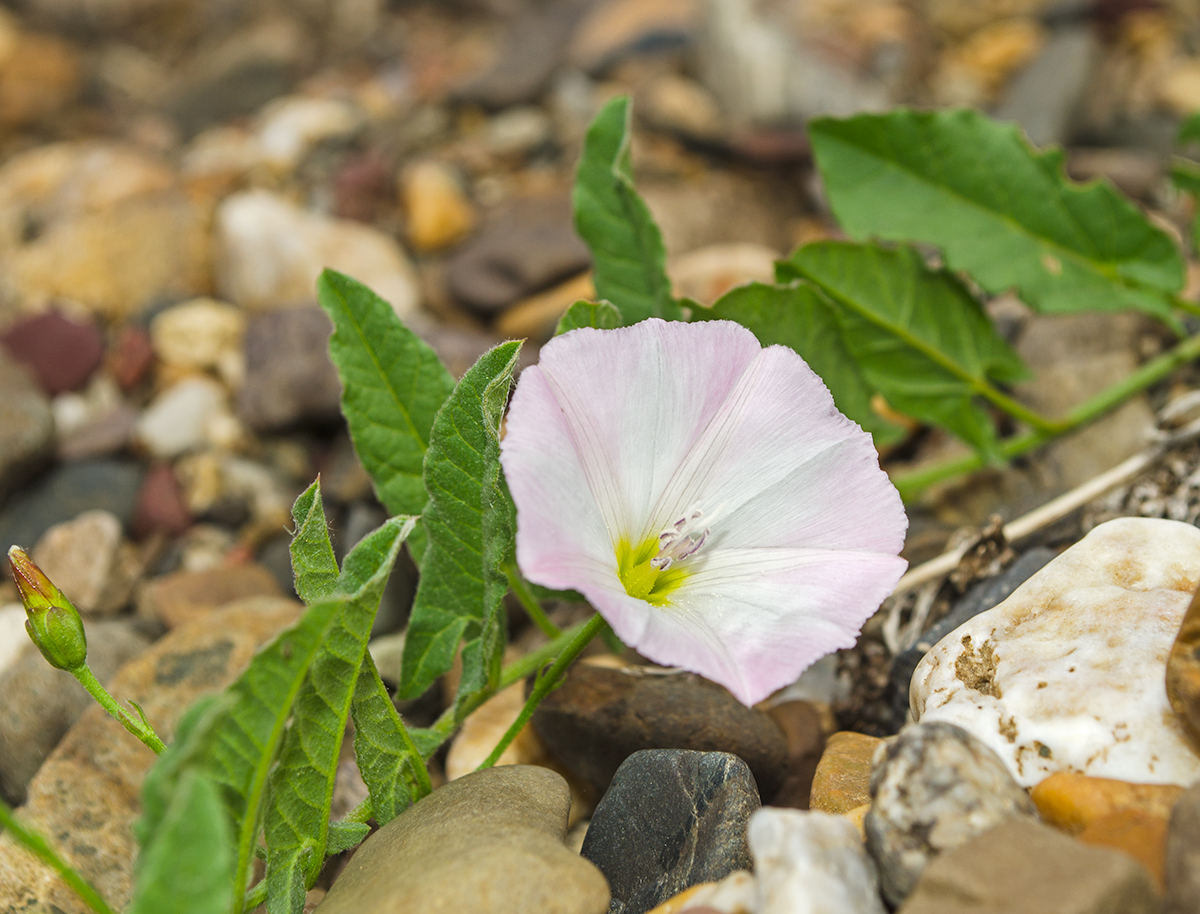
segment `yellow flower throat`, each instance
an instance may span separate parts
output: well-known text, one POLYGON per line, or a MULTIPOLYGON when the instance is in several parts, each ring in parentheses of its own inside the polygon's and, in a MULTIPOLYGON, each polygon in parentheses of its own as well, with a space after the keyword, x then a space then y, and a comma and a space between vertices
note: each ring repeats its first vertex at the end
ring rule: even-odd
POLYGON ((656 606, 668 605, 669 596, 691 574, 686 568, 676 565, 662 570, 651 563, 659 554, 660 546, 658 538, 650 537, 635 547, 624 537, 617 543, 616 552, 619 579, 631 597, 644 600, 656 606))

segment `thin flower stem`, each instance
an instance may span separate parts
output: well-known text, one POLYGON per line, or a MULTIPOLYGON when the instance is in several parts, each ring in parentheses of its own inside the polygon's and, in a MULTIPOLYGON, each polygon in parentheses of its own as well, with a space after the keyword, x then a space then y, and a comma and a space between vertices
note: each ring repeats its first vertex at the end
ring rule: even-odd
POLYGON ((86 663, 70 671, 96 701, 129 732, 158 754, 165 752, 166 746, 149 724, 131 714, 117 703, 96 678, 86 663))
POLYGON ((524 579, 514 564, 508 564, 505 569, 511 590, 517 598, 535 625, 548 637, 552 639, 556 638, 561 634, 561 630, 549 619, 529 585, 524 579))
POLYGON ((16 842, 57 872, 66 884, 91 908, 99 914, 114 914, 113 909, 109 907, 97 890, 63 859, 59 856, 42 835, 27 828, 15 817, 12 810, 4 801, 0 799, 0 826, 12 836, 16 842))
MULTIPOLYGON (((1149 361, 1126 377, 1070 411, 1061 421, 1056 432, 1032 430, 1011 438, 999 444, 1000 455, 1008 459, 1027 453, 1063 434, 1092 422, 1167 376, 1177 369, 1200 357, 1200 333, 1184 340, 1167 352, 1149 361)), ((929 486, 984 466, 985 460, 977 454, 969 454, 907 473, 894 475, 893 481, 905 501, 913 501, 929 486)))
POLYGON ((559 685, 567 669, 594 637, 608 625, 598 613, 586 622, 546 672, 537 677, 534 686, 519 715, 485 761, 480 765, 480 769, 492 767, 528 722, 541 701, 555 688, 559 685))
POLYGON ((1032 410, 1004 394, 993 386, 985 382, 976 387, 977 392, 991 403, 1015 418, 1025 423, 1038 431, 1053 434, 1065 431, 1064 421, 1050 419, 1032 410))

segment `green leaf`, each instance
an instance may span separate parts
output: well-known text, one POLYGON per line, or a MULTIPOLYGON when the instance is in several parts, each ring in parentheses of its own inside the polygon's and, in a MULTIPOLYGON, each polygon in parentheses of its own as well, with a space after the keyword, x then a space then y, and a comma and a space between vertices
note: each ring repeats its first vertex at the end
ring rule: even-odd
POLYGON ((370 832, 370 827, 367 823, 352 821, 338 821, 330 823, 326 849, 327 857, 355 847, 365 839, 370 832))
POLYGON ((659 229, 633 183, 630 157, 631 129, 628 97, 622 96, 609 101, 598 113, 587 132, 573 194, 576 229, 592 251, 594 266, 593 278, 598 298, 615 302, 628 325, 652 317, 680 320, 681 314, 671 292, 670 283, 665 271, 665 251, 659 229))
POLYGON ((754 282, 730 290, 709 308, 697 308, 692 319, 725 319, 740 323, 754 333, 763 346, 782 344, 795 350, 823 380, 832 394, 837 408, 873 435, 878 445, 903 438, 903 430, 881 418, 871 408, 872 389, 846 345, 837 315, 838 307, 814 285, 800 279, 786 284, 772 285, 754 282))
MULTIPOLYGON (((329 351, 343 384, 342 407, 357 454, 373 480, 378 497, 390 514, 421 515, 427 498, 422 481, 422 466, 434 417, 454 386, 454 380, 432 349, 401 323, 390 305, 362 284, 327 268, 318 281, 318 299, 334 325, 329 351)), ((423 551, 416 535, 410 545, 416 555, 423 551)))
POLYGON ((1177 143, 1182 144, 1192 141, 1200 141, 1200 112, 1194 112, 1182 121, 1177 136, 1177 143))
POLYGON ((337 594, 346 598, 329 623, 292 708, 294 720, 284 739, 278 763, 269 777, 269 801, 266 813, 268 912, 295 914, 303 907, 305 893, 315 882, 323 862, 338 759, 353 696, 379 601, 396 556, 415 523, 414 518, 398 517, 390 519, 357 544, 345 560, 337 594))
POLYGON ((572 305, 559 321, 554 335, 558 335, 582 327, 589 327, 603 329, 612 329, 625 325, 621 313, 616 307, 607 301, 592 302, 581 300, 572 305))
POLYGON ((291 511, 296 528, 290 546, 290 551, 296 590, 301 599, 308 603, 329 595, 334 592, 339 572, 331 544, 320 492, 319 478, 297 498, 291 511))
POLYGON ((912 249, 887 250, 877 246, 824 241, 799 248, 780 270, 792 269, 819 287, 837 305, 843 340, 869 386, 881 392, 890 405, 903 413, 946 427, 984 453, 994 449, 994 429, 986 411, 975 402, 975 397, 989 387, 988 380, 1017 381, 1027 374, 1019 358, 997 334, 982 309, 956 277, 944 271, 930 270, 912 249))
POLYGON ((181 774, 171 793, 169 802, 155 830, 153 839, 139 858, 137 885, 127 914, 228 914, 235 902, 234 881, 235 862, 231 832, 217 785, 195 767, 188 767, 181 774))
POLYGON ((929 243, 941 248, 951 269, 966 271, 989 293, 1014 289, 1034 310, 1051 313, 1137 308, 1171 320, 1169 296, 1183 286, 1183 265, 1173 240, 1105 182, 1077 185, 1064 177, 1061 149, 1034 152, 1014 125, 996 123, 971 110, 931 112, 899 110, 880 115, 862 115, 843 120, 823 118, 809 124, 813 150, 834 213, 853 237, 929 243))
POLYGON ((358 767, 369 792, 374 818, 382 826, 430 791, 430 782, 420 751, 412 741, 368 653, 360 671, 351 710, 355 726, 355 750, 358 767))
POLYGON ((416 697, 451 666, 458 641, 464 637, 464 682, 497 678, 503 637, 496 632, 504 617, 498 608, 508 585, 503 573, 493 567, 498 537, 505 537, 497 505, 494 478, 499 475, 498 448, 499 423, 521 344, 509 341, 487 352, 465 375, 436 417, 425 465, 425 479, 431 500, 423 518, 429 539, 407 632, 401 672, 400 696, 416 697))

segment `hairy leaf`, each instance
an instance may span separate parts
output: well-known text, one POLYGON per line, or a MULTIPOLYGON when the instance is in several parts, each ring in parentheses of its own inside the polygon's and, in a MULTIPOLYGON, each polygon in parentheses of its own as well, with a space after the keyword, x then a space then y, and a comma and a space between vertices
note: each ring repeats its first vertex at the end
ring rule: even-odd
POLYGON ((572 305, 559 321, 555 333, 557 335, 583 327, 590 327, 604 329, 612 329, 625 325, 620 310, 608 301, 589 302, 581 300, 572 305))
POLYGON ((983 310, 958 280, 948 273, 927 268, 917 253, 910 249, 888 250, 877 246, 824 241, 799 248, 780 268, 785 274, 790 268, 819 287, 837 306, 842 338, 868 383, 900 412, 946 427, 983 452, 990 452, 994 445, 994 430, 987 413, 974 400, 988 380, 1015 381, 1026 375, 1019 358, 995 332, 983 310))
POLYGON ((871 407, 872 389, 846 345, 837 316, 838 307, 817 287, 801 279, 783 284, 748 283, 730 290, 709 308, 696 308, 692 319, 727 319, 741 324, 753 332, 763 346, 782 344, 795 350, 821 378, 829 388, 838 409, 873 435, 878 444, 894 441, 903 436, 903 430, 879 417, 871 407))
POLYGON ((506 553, 512 536, 497 515, 498 428, 521 344, 509 341, 487 352, 464 376, 436 418, 425 464, 425 479, 431 500, 423 518, 429 539, 405 641, 400 688, 402 698, 416 697, 451 666, 458 641, 465 637, 463 681, 477 685, 497 677, 503 634, 498 628, 504 618, 498 607, 508 586, 505 577, 494 566, 498 552, 506 553))
POLYGON ((321 498, 319 478, 298 497, 291 511, 296 528, 290 545, 290 549, 296 592, 306 603, 332 594, 336 586, 339 572, 331 544, 321 498))
POLYGON ((587 131, 573 194, 576 228, 591 250, 594 262, 594 284, 598 297, 616 303, 628 325, 650 317, 681 319, 665 270, 665 252, 659 228, 633 184, 630 155, 631 136, 629 98, 617 97, 603 107, 587 131))
POLYGON ((928 112, 897 110, 886 114, 815 120, 809 125, 813 149, 832 208, 846 230, 855 237, 929 243, 941 248, 951 269, 967 271, 986 291, 997 293, 1013 288, 1034 309, 1047 313, 1136 308, 1170 319, 1169 295, 1183 286, 1183 265, 1173 241, 1106 182, 1077 185, 1064 177, 1061 149, 1034 152, 1014 125, 996 123, 971 110, 928 112))
POLYGON ((365 839, 370 832, 370 827, 367 823, 350 821, 331 822, 327 839, 326 853, 328 857, 355 847, 365 839))
POLYGON ((413 528, 414 518, 399 517, 390 519, 356 545, 346 559, 336 592, 345 599, 327 627, 293 706, 294 721, 284 740, 278 764, 269 777, 270 796, 266 813, 268 910, 272 914, 296 914, 303 906, 305 891, 314 884, 323 862, 338 759, 355 687, 382 592, 402 543, 413 528))
MULTIPOLYGON (((434 417, 454 386, 454 380, 431 348, 402 324, 389 304, 357 281, 328 269, 318 279, 318 299, 334 325, 329 351, 343 383, 342 407, 356 451, 374 483, 379 499, 391 514, 419 515, 423 510, 427 497, 422 481, 422 466, 434 417)), ((414 537, 410 547, 420 554, 419 537, 414 537)))

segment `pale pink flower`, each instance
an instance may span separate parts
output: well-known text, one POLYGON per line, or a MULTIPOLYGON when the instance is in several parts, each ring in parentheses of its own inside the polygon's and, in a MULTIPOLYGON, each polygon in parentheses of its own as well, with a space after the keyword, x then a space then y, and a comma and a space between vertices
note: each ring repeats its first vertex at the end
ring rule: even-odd
POLYGON ((907 523, 899 495, 880 467, 870 436, 837 411, 823 382, 794 351, 778 345, 763 349, 751 333, 736 323, 717 321, 688 323, 651 320, 617 330, 576 329, 543 346, 539 364, 524 370, 513 398, 501 447, 501 462, 517 509, 517 561, 527 579, 550 588, 579 590, 623 641, 657 663, 689 669, 722 684, 748 705, 791 682, 817 658, 853 644, 862 624, 889 594, 907 565, 899 556, 907 523))

